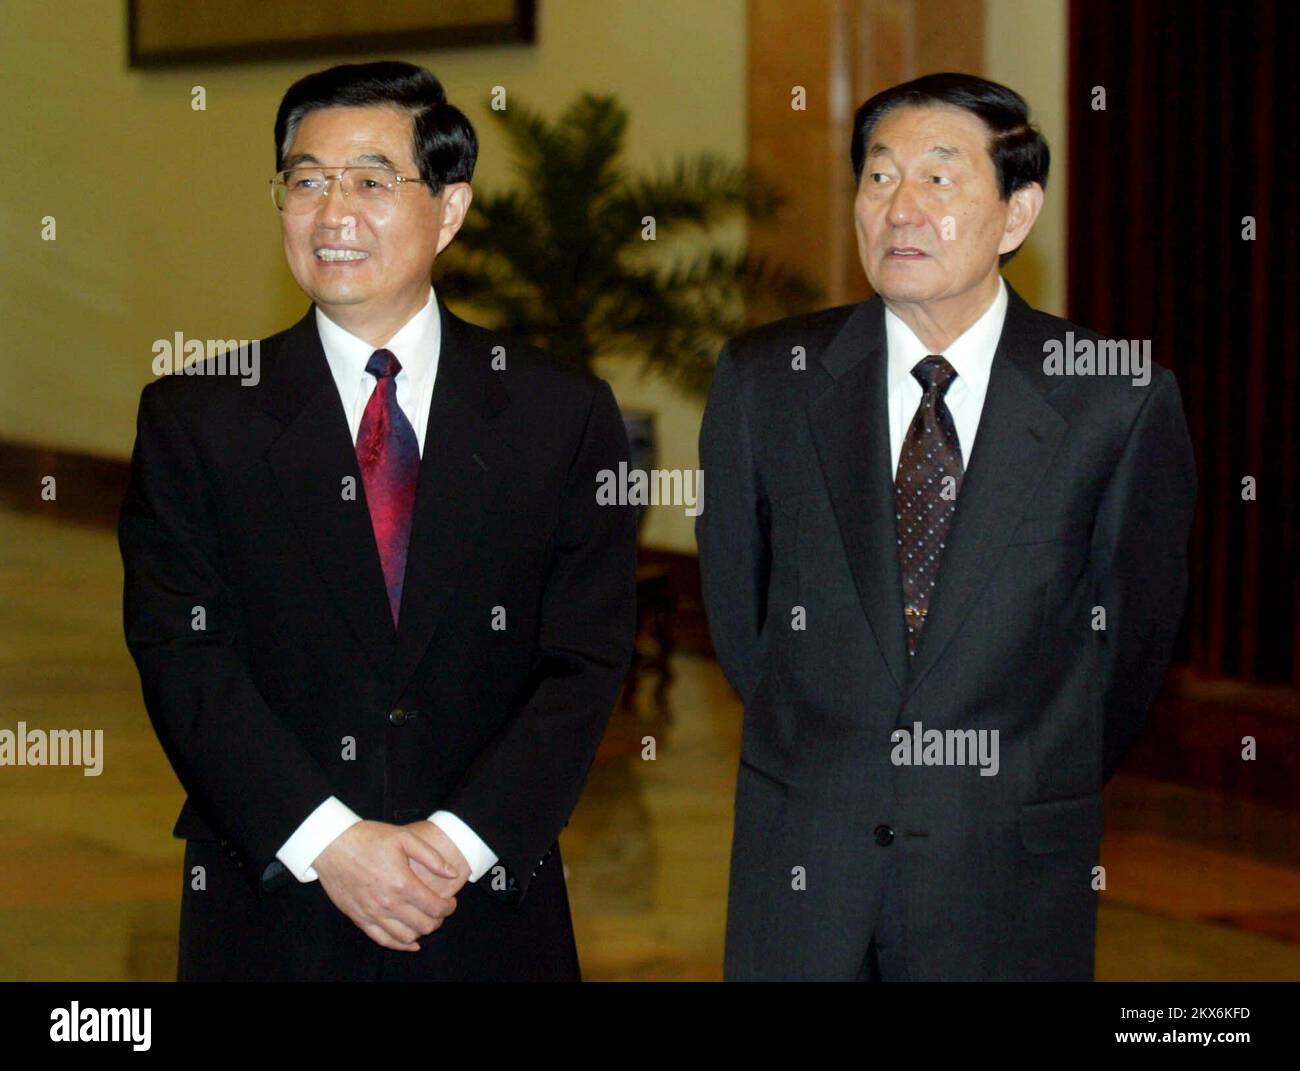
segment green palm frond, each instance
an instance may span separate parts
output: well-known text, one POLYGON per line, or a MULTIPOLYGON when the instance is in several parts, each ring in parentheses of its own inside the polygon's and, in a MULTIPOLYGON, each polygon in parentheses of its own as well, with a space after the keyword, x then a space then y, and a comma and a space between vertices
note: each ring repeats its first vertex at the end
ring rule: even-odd
POLYGON ((588 369, 596 358, 611 353, 640 356, 642 373, 653 369, 689 395, 706 392, 721 341, 745 327, 745 308, 752 301, 791 311, 809 306, 818 295, 800 276, 739 251, 705 245, 712 229, 735 219, 768 220, 779 211, 781 196, 751 168, 705 152, 644 175, 630 172, 622 160, 629 115, 612 97, 583 93, 553 121, 513 100, 505 110, 490 113, 507 137, 517 186, 505 192, 478 192, 454 246, 439 259, 437 284, 446 297, 467 299, 492 318, 494 327, 543 347, 560 360, 588 369), (648 220, 652 220, 654 241, 647 241, 648 220))

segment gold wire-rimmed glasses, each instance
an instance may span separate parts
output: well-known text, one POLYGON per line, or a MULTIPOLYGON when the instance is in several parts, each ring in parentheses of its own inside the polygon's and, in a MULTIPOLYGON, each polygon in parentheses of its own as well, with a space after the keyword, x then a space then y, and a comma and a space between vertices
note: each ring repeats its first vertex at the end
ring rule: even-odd
POLYGON ((378 165, 348 165, 343 167, 327 168, 316 166, 302 166, 280 171, 270 180, 273 202, 278 210, 293 214, 308 212, 316 209, 327 195, 329 182, 336 180, 347 202, 374 211, 390 211, 397 202, 402 183, 425 183, 422 178, 401 176, 389 168, 378 165))

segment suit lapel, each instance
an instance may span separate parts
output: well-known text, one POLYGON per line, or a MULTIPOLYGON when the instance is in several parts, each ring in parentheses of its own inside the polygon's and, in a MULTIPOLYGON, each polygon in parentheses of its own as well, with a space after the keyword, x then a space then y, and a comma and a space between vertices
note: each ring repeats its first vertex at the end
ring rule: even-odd
POLYGON ((387 675, 396 640, 383 575, 346 416, 318 336, 314 304, 303 318, 288 331, 278 359, 268 371, 258 403, 285 427, 265 455, 284 499, 289 519, 298 531, 331 594, 379 674, 387 675), (343 494, 345 476, 352 479, 356 497, 347 500, 343 494))
POLYGON ((811 403, 808 413, 815 446, 860 601, 882 655, 900 695, 908 696, 947 648, 997 566, 1065 430, 1066 421, 1044 398, 1047 386, 1041 370, 1042 336, 1035 328, 1033 311, 1008 284, 1008 305, 972 452, 918 652, 909 661, 903 619, 887 403, 887 354, 883 302, 877 297, 857 305, 820 360, 835 382, 811 403))
POLYGON ((857 305, 820 360, 836 381, 812 403, 808 412, 814 443, 861 604, 893 681, 901 694, 906 684, 908 658, 902 616, 901 575, 898 561, 887 405, 887 368, 882 301, 878 297, 857 305))
MULTIPOLYGON (((394 696, 404 691, 430 643, 472 546, 512 458, 499 415, 509 402, 501 373, 492 369, 491 337, 456 317, 437 296, 441 324, 441 346, 418 480, 393 668, 394 696)), ((491 607, 482 607, 483 623, 487 628, 491 607)))
MULTIPOLYGON (((489 341, 449 311, 438 296, 441 344, 419 473, 398 629, 394 631, 382 569, 346 417, 315 326, 315 306, 287 333, 279 359, 267 372, 258 403, 285 427, 266 455, 291 518, 336 603, 378 672, 400 696, 428 646, 512 454, 495 419, 509 399, 497 373, 492 370, 489 341), (355 480, 356 500, 343 498, 343 477, 355 480)), ((485 626, 491 608, 483 608, 485 626)))
MULTIPOLYGON (((1066 429, 1067 422, 1044 398, 1048 384, 1041 369, 1043 334, 1035 328, 1033 311, 1008 284, 1008 305, 971 456, 968 462, 952 527, 909 678, 908 695, 917 686, 947 648, 1000 561, 1066 429)), ((895 604, 901 608, 901 594, 895 604)))

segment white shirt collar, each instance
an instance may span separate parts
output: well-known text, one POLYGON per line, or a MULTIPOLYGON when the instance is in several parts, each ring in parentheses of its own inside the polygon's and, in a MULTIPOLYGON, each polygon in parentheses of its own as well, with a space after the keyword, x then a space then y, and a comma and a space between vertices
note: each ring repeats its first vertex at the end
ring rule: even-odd
MULTIPOLYGON (((397 378, 399 385, 405 377, 415 395, 420 394, 428 375, 435 374, 440 350, 441 320, 431 285, 428 297, 424 306, 396 332, 384 347, 395 355, 401 367, 397 378)), ((377 348, 334 322, 317 305, 316 322, 323 349, 342 398, 353 398, 366 372, 366 365, 377 348)))
MULTIPOLYGON (((998 292, 986 311, 960 336, 943 351, 943 355, 957 372, 958 378, 982 396, 991 372, 991 366, 1002 331, 1008 302, 1005 280, 999 275, 998 292)), ((911 378, 911 369, 931 352, 900 317, 886 307, 885 318, 888 357, 888 389, 891 396, 911 378)))

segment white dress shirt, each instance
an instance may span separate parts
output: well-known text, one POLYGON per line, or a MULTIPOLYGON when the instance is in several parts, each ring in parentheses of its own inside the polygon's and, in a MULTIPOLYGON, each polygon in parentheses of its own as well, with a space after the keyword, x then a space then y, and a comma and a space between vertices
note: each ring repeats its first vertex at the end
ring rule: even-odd
MULTIPOLYGON (((395 355, 401 367, 396 377, 396 402, 411 423, 423 457, 426 428, 440 352, 441 322, 431 286, 426 304, 383 346, 395 355)), ((336 384, 354 445, 367 403, 378 381, 364 369, 376 347, 334 323, 317 306, 316 323, 322 346, 336 384)), ((311 863, 337 836, 363 819, 333 795, 311 812, 275 855, 303 883, 319 878, 311 863)), ((451 812, 437 810, 427 819, 437 825, 464 855, 471 868, 469 881, 478 881, 499 859, 468 825, 451 812)))
MULTIPOLYGON (((1008 301, 1005 283, 1000 276, 998 292, 986 311, 961 335, 944 350, 943 355, 958 373, 943 396, 953 418, 962 452, 963 471, 968 468, 995 354, 1002 330, 1008 301)), ((891 472, 896 475, 906 433, 923 397, 921 385, 911 373, 913 367, 931 353, 901 318, 886 307, 885 320, 887 347, 888 403, 891 451, 891 472)))

